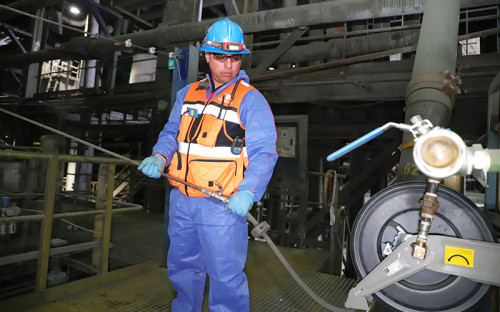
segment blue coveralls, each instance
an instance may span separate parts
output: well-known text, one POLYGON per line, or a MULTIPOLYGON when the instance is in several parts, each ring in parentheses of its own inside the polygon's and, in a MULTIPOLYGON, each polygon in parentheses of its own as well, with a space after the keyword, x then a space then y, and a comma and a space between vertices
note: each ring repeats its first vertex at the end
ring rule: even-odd
MULTIPOLYGON (((246 218, 225 210, 225 205, 217 200, 207 197, 186 197, 175 187, 170 196, 169 228, 170 246, 167 258, 168 276, 177 293, 172 305, 173 312, 201 311, 206 276, 207 272, 210 278, 209 301, 210 311, 223 311, 240 312, 249 311, 249 295, 247 279, 243 271, 247 257, 248 231, 246 218)), ((249 161, 243 180, 237 190, 250 190, 255 196, 255 201, 260 200, 270 179, 277 159, 276 146, 276 133, 273 115, 264 97, 257 90, 251 90, 245 95, 240 107, 239 115, 242 126, 246 128, 245 133, 245 140, 249 161)), ((169 163, 177 148, 176 138, 180 123, 182 103, 190 85, 177 92, 176 101, 168 122, 160 134, 152 152, 162 154, 169 163)), ((248 77, 242 69, 238 76, 211 94, 213 88, 211 84, 207 90, 205 102, 211 95, 214 97, 227 87, 241 79, 248 83, 248 77)))

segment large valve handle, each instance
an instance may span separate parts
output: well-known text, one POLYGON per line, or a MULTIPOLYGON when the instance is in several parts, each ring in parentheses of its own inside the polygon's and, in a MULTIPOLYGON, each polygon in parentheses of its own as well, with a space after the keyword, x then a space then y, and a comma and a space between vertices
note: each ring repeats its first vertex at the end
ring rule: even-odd
POLYGON ((393 128, 393 127, 401 130, 411 132, 415 138, 428 132, 434 127, 431 122, 426 119, 424 120, 418 115, 411 118, 412 125, 402 124, 390 122, 380 127, 375 129, 340 149, 333 153, 327 156, 327 161, 333 161, 348 153, 369 141, 375 138, 381 134, 388 129, 393 128))
POLYGON ((327 161, 333 161, 348 153, 362 145, 378 136, 383 133, 383 131, 382 127, 380 127, 375 129, 361 137, 357 139, 351 143, 334 152, 328 156, 327 157, 327 161))

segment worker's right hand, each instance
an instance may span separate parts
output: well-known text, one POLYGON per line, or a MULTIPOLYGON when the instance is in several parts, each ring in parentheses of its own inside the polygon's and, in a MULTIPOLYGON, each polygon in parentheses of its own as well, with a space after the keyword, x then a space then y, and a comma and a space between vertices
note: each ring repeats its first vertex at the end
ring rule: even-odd
POLYGON ((146 176, 153 178, 159 178, 161 175, 161 173, 166 165, 165 161, 160 157, 155 155, 154 155, 144 159, 137 169, 142 171, 146 176))
POLYGON ((247 190, 241 190, 233 194, 229 199, 228 203, 226 204, 226 208, 230 210, 239 215, 244 217, 252 207, 255 197, 251 191, 247 190))

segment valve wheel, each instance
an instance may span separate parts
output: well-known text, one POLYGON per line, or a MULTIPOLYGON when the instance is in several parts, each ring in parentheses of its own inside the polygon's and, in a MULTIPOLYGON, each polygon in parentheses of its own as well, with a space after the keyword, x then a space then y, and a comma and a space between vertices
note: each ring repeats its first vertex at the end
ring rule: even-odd
MULTIPOLYGON (((418 222, 420 214, 419 200, 424 196, 426 182, 409 182, 395 185, 387 188, 379 192, 368 201, 358 215, 354 223, 351 238, 351 252, 354 267, 359 278, 363 278, 385 258, 384 248, 387 254, 387 242, 393 242, 398 235, 398 230, 404 229, 407 233, 416 235, 418 231, 418 222)), ((491 286, 486 284, 475 282, 462 277, 436 272, 424 269, 375 293, 374 297, 392 310, 408 312, 441 311, 471 311, 483 297, 488 294, 491 286)), ((440 206, 437 210, 429 234, 435 234, 489 242, 497 242, 496 235, 491 225, 473 202, 464 195, 441 185, 437 193, 440 206)))

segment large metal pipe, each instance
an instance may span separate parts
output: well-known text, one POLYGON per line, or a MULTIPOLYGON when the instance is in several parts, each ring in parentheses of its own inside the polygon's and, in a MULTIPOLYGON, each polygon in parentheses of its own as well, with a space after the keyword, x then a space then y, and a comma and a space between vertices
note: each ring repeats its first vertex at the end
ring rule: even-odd
MULTIPOLYGON (((357 20, 422 13, 423 9, 422 0, 415 0, 405 6, 401 6, 400 1, 344 0, 337 0, 310 4, 293 7, 262 11, 232 16, 231 19, 238 23, 246 33, 250 33, 269 30, 287 29, 296 27, 357 20)), ((125 48, 115 42, 124 42, 130 38, 133 45, 147 48, 152 47, 164 49, 168 44, 202 39, 208 28, 215 20, 211 19, 199 22, 169 26, 165 25, 152 30, 111 37, 114 41, 101 38, 77 37, 62 45, 58 48, 12 56, 6 57, 0 60, 0 65, 7 66, 37 62, 49 60, 62 54, 78 56, 85 58, 101 58, 110 55, 114 50, 125 48)), ((479 2, 483 4, 486 0, 469 0, 463 2, 479 2)))
MULTIPOLYGON (((230 17, 241 26, 245 33, 250 33, 269 30, 287 29, 297 27, 395 16, 418 14, 424 12, 423 0, 405 1, 403 6, 400 0, 375 1, 371 0, 336 0, 278 9, 254 12, 230 17)), ((0 60, 0 67, 12 66, 44 61, 64 56, 67 58, 71 56, 82 58, 103 58, 112 54, 115 50, 124 48, 124 46, 116 43, 130 39, 133 45, 146 48, 153 47, 164 49, 168 44, 202 39, 208 28, 215 20, 211 20, 170 26, 164 25, 151 30, 116 36, 108 39, 104 38, 76 37, 58 48, 12 56, 5 57, 0 60)), ((455 5, 463 7, 471 7, 497 4, 497 0, 455 0, 455 5)))
MULTIPOLYGON (((458 80, 454 78, 457 56, 457 48, 460 5, 457 0, 424 0, 424 12, 416 54, 411 78, 406 91, 406 100, 405 123, 410 124, 410 120, 414 115, 419 115, 424 119, 429 119, 434 126, 446 127, 449 122, 455 99, 456 85, 458 80)), ((404 133, 398 175, 398 182, 413 180, 425 179, 418 171, 412 156, 413 136, 408 133, 404 133)))
MULTIPOLYGON (((274 64, 300 63, 298 62, 342 58, 343 56, 348 57, 389 50, 416 45, 418 41, 419 29, 415 30, 408 30, 397 32, 390 32, 375 34, 368 36, 358 36, 346 39, 340 38, 333 39, 326 42, 316 42, 305 45, 300 45, 292 47, 277 60, 274 64)), ((255 67, 267 58, 273 49, 253 51, 252 60, 252 67, 255 67)))

